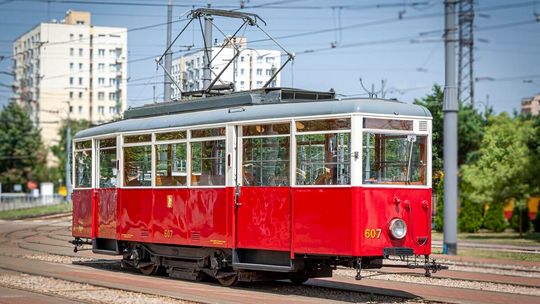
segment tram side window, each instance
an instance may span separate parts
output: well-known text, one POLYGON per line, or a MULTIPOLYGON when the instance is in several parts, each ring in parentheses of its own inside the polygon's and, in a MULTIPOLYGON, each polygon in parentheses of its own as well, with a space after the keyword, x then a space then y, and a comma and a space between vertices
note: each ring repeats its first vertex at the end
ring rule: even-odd
POLYGON ((156 145, 156 186, 185 186, 187 182, 187 170, 186 166, 187 160, 187 143, 174 143, 172 144, 160 144, 156 145))
POLYGON ((116 187, 117 183, 117 169, 116 165, 117 161, 116 150, 116 138, 111 138, 109 139, 99 140, 99 188, 111 188, 116 187))
POLYGON ((151 145, 145 145, 141 146, 123 147, 124 161, 124 186, 128 187, 145 186, 151 186, 151 145))
POLYGON ((84 142, 79 142, 75 144, 75 154, 74 158, 75 164, 75 179, 74 183, 76 188, 90 188, 91 186, 92 159, 91 141, 86 141, 84 142))
POLYGON ((414 185, 425 185, 427 172, 427 137, 418 135, 386 134, 379 134, 365 131, 364 136, 363 159, 363 184, 391 184, 414 185))
POLYGON ((225 185, 225 169, 226 165, 225 158, 225 140, 209 140, 207 141, 191 142, 191 185, 196 186, 200 186, 225 185))
POLYGON ((248 186, 289 186, 289 151, 290 141, 288 136, 286 137, 250 138, 243 139, 243 185, 248 186))

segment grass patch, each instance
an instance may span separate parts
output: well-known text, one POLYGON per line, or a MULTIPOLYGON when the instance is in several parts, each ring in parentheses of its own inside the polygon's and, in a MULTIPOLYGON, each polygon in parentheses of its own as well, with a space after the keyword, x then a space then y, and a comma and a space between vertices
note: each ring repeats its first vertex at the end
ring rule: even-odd
MULTIPOLYGON (((516 261, 523 261, 540 262, 540 254, 529 253, 509 252, 494 250, 484 249, 464 248, 460 248, 458 243, 458 256, 483 258, 503 260, 516 261)), ((432 251, 433 254, 442 254, 442 248, 434 248, 432 251)))
MULTIPOLYGON (((458 233, 458 240, 486 244, 500 244, 505 245, 528 246, 536 246, 540 245, 540 232, 532 232, 524 233, 521 238, 518 233, 509 229, 504 232, 498 233, 483 231, 475 233, 458 233)), ((443 241, 443 234, 438 232, 433 232, 432 234, 433 240, 443 241)))
POLYGON ((59 204, 42 206, 22 209, 3 211, 0 212, 0 219, 7 220, 13 220, 33 217, 40 216, 48 215, 72 211, 72 205, 67 203, 61 203, 59 204))

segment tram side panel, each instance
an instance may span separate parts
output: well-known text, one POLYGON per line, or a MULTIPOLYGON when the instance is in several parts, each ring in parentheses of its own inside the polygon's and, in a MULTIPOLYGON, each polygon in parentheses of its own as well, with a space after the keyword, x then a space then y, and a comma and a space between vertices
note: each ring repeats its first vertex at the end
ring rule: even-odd
POLYGON ((118 227, 119 239, 127 241, 144 242, 152 242, 151 231, 151 222, 153 211, 153 191, 149 188, 138 188, 134 189, 122 188, 118 188, 118 227))
POLYGON ((167 188, 165 189, 154 189, 154 197, 152 227, 152 233, 153 241, 157 243, 187 244, 186 240, 188 239, 189 231, 189 224, 187 216, 188 213, 189 189, 167 188))
POLYGON ((73 206, 72 215, 72 237, 88 238, 92 238, 92 221, 93 189, 75 189, 72 194, 72 202, 73 206))
POLYGON ((382 256, 385 248, 408 248, 413 249, 415 255, 431 254, 431 189, 371 188, 353 187, 353 196, 359 198, 354 204, 359 204, 353 216, 353 222, 357 223, 353 228, 360 241, 355 243, 353 256, 382 256), (393 238, 389 231, 390 221, 395 218, 401 218, 407 224, 407 232, 404 238, 400 240, 393 238))
POLYGON ((190 189, 187 211, 187 216, 189 223, 189 231, 187 243, 196 246, 219 247, 226 247, 228 239, 227 232, 227 192, 225 187, 219 188, 196 188, 190 189))
POLYGON ((295 253, 334 255, 339 255, 348 256, 352 255, 351 236, 351 187, 323 187, 319 188, 313 187, 309 187, 303 188, 299 187, 292 190, 293 204, 293 249, 295 253))
POLYGON ((94 221, 97 223, 96 232, 96 237, 100 238, 113 239, 117 238, 117 188, 100 188, 98 189, 94 189, 94 203, 96 207, 96 211, 97 219, 94 221))

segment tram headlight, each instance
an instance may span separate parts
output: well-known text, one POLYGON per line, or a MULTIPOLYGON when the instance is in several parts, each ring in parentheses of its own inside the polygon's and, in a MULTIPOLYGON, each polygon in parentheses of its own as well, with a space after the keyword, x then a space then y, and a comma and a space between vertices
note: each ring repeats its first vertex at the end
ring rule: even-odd
POLYGON ((390 232, 393 238, 398 239, 403 239, 405 236, 407 232, 407 226, 405 222, 401 219, 397 218, 395 218, 391 220, 389 227, 390 232))

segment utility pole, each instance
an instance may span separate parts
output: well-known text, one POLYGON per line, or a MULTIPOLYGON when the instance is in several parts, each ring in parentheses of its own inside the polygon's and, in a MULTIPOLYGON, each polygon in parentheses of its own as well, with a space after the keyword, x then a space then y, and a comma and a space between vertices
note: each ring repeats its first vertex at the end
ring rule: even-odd
POLYGON ((458 74, 458 96, 460 101, 464 103, 469 102, 474 106, 474 77, 473 73, 474 53, 474 38, 473 34, 475 13, 474 12, 474 0, 459 0, 459 13, 458 17, 459 33, 458 74))
POLYGON ((443 254, 457 255, 457 202, 458 198, 457 169, 457 152, 458 142, 457 125, 458 107, 456 81, 456 56, 455 52, 456 46, 456 6, 457 0, 445 0, 445 83, 443 107, 444 119, 443 131, 444 135, 444 149, 443 153, 444 159, 444 221, 443 225, 444 237, 443 254))
POLYGON ((70 159, 71 153, 71 122, 70 118, 71 104, 69 100, 68 103, 67 117, 66 140, 66 161, 65 168, 66 174, 65 178, 66 190, 66 199, 69 204, 71 201, 71 163, 70 159))
MULTIPOLYGON (((167 32, 166 47, 168 49, 165 55, 165 61, 164 63, 166 72, 172 70, 172 51, 169 47, 171 43, 172 33, 172 0, 168 0, 167 13, 167 32)), ((171 102, 171 81, 169 77, 165 71, 164 76, 164 102, 171 102)))
MULTIPOLYGON (((206 15, 204 17, 205 22, 204 29, 204 46, 205 48, 203 60, 203 90, 207 90, 211 83, 211 70, 212 50, 212 23, 213 17, 206 15)), ((210 8, 210 4, 208 4, 208 8, 210 8)))

